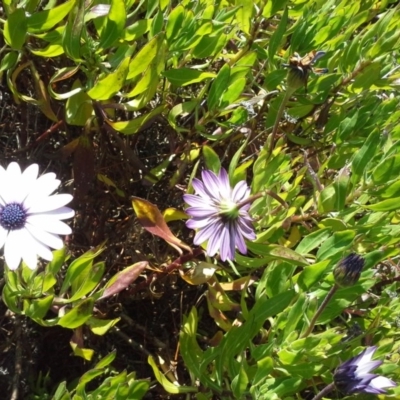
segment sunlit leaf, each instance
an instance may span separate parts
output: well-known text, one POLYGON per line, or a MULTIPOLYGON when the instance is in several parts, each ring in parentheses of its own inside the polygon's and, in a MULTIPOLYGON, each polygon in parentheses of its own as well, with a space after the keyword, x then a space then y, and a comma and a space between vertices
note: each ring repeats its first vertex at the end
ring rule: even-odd
POLYGON ((162 238, 169 243, 191 252, 191 248, 175 236, 171 232, 158 208, 154 205, 146 200, 134 197, 132 201, 132 204, 138 219, 140 223, 146 230, 155 235, 162 238))

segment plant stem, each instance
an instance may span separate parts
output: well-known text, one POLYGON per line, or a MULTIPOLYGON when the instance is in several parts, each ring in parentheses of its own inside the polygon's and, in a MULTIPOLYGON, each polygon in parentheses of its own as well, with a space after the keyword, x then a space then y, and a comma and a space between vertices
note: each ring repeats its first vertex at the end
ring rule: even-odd
POLYGON ((301 338, 305 338, 309 336, 313 329, 317 320, 327 305, 328 303, 332 298, 336 291, 337 291, 338 287, 335 283, 333 287, 332 287, 323 301, 314 315, 306 332, 302 335, 301 334, 301 338))
POLYGON ((243 206, 249 203, 252 203, 259 198, 265 195, 268 195, 278 201, 284 208, 288 208, 289 207, 287 203, 277 194, 269 189, 266 189, 261 192, 255 194, 246 199, 237 205, 238 210, 239 209, 243 207, 243 206))
POLYGON ((323 396, 331 392, 334 388, 334 383, 332 383, 327 386, 312 399, 313 400, 318 400, 322 399, 323 396))

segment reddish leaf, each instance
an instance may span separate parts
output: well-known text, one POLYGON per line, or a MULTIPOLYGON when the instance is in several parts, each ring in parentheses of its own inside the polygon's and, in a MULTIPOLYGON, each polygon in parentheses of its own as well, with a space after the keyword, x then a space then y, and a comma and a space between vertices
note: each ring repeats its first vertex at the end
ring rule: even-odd
POLYGON ((157 207, 151 203, 146 200, 140 198, 134 197, 132 201, 133 207, 135 211, 139 221, 144 228, 151 233, 163 239, 170 244, 192 252, 191 248, 179 239, 172 233, 167 225, 163 216, 157 207))
POLYGON ((135 281, 147 266, 149 262, 138 262, 131 266, 126 268, 115 275, 109 280, 103 293, 99 300, 109 297, 120 292, 128 287, 131 283, 135 281))

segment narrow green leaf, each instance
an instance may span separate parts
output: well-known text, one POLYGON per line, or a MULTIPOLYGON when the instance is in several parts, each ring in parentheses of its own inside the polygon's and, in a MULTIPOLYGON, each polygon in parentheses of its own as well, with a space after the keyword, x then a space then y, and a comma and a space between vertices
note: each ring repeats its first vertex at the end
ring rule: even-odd
POLYGON ((130 57, 126 57, 121 63, 115 71, 111 73, 109 73, 104 77, 96 82, 93 88, 90 89, 87 93, 92 99, 97 100, 107 100, 114 96, 117 92, 118 93, 124 84, 128 73, 128 69, 130 61, 130 57))
POLYGON ((152 356, 148 356, 148 362, 151 367, 152 367, 153 371, 154 374, 157 380, 167 392, 172 394, 189 393, 194 393, 198 391, 196 387, 184 386, 179 386, 175 385, 166 378, 159 370, 152 356))
POLYGON ((208 94, 207 101, 208 106, 209 110, 213 111, 218 108, 221 103, 221 98, 223 94, 227 89, 230 77, 230 68, 228 64, 225 64, 220 70, 218 74, 212 83, 211 87, 208 94))
POLYGON ((105 121, 117 131, 128 135, 132 134, 137 133, 144 124, 153 118, 157 115, 164 111, 165 107, 166 106, 162 105, 153 110, 149 113, 137 118, 127 121, 119 121, 117 122, 105 121))
POLYGON ((400 197, 396 197, 396 198, 389 199, 373 204, 364 206, 364 208, 375 211, 380 211, 380 212, 396 210, 400 208, 400 197))
POLYGON ((357 153, 356 153, 352 162, 352 170, 351 183, 357 184, 360 180, 363 174, 366 167, 371 160, 375 154, 377 148, 380 143, 380 137, 381 135, 378 129, 374 129, 368 137, 364 144, 357 153))
POLYGON ((123 0, 112 0, 110 10, 107 16, 105 28, 101 30, 99 47, 102 49, 106 49, 110 47, 117 40, 121 37, 122 33, 125 28, 127 15, 126 17, 125 3, 127 3, 123 0))
POLYGON ((215 73, 207 72, 202 72, 204 71, 188 68, 180 68, 178 69, 168 70, 163 72, 163 74, 173 85, 180 86, 184 86, 195 83, 201 82, 209 78, 213 78, 216 76, 215 73))
POLYGON ((6 42, 12 49, 17 50, 21 50, 24 44, 27 31, 27 21, 25 13, 25 10, 21 8, 17 8, 9 15, 7 20, 5 21, 3 34, 6 42))
POLYGON ((29 33, 35 33, 43 31, 47 31, 53 28, 57 24, 65 18, 75 5, 76 0, 70 0, 66 2, 55 7, 50 9, 32 13, 27 20, 27 28, 29 33))
POLYGON ((286 30, 288 19, 288 8, 285 8, 284 12, 283 13, 279 24, 277 29, 273 33, 269 42, 268 53, 269 59, 272 63, 275 57, 275 56, 281 45, 283 37, 286 32, 286 30))
POLYGON ((65 52, 68 57, 77 62, 81 62, 81 40, 82 34, 84 27, 84 20, 85 4, 84 0, 76 0, 76 3, 73 9, 69 14, 68 22, 67 23, 63 34, 62 43, 65 52))
POLYGON ((325 260, 332 257, 337 254, 345 251, 352 243, 356 233, 354 230, 344 230, 346 231, 335 232, 331 237, 324 241, 317 253, 317 259, 321 261, 325 260))
POLYGON ((250 32, 252 15, 253 15, 254 6, 254 2, 251 0, 235 0, 235 4, 238 8, 237 12, 236 13, 236 18, 239 26, 241 30, 247 34, 251 33, 250 32))
POLYGON ((210 147, 206 145, 204 145, 202 149, 204 160, 207 168, 217 174, 219 173, 221 167, 221 163, 219 157, 215 151, 210 147))

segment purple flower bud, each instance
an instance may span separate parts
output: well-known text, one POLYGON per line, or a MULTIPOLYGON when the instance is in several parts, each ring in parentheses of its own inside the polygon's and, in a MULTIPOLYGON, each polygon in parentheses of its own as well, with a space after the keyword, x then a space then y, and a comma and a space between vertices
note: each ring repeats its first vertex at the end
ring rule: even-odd
POLYGON ((357 283, 360 277, 362 270, 364 266, 364 260, 359 254, 352 253, 340 261, 338 265, 335 268, 333 272, 336 284, 341 287, 351 286, 357 283))

